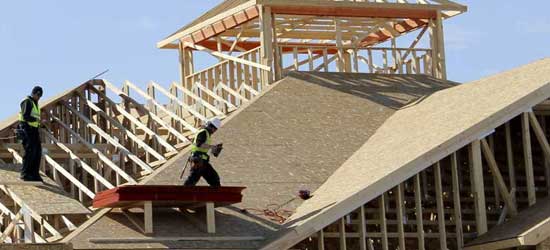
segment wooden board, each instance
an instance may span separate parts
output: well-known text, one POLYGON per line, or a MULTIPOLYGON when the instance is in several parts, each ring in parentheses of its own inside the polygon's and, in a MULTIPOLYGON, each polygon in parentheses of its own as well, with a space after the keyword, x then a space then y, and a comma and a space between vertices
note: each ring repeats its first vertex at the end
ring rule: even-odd
POLYGON ((242 191, 246 187, 222 187, 218 188, 202 187, 192 187, 161 185, 150 186, 140 185, 134 185, 130 186, 123 186, 98 193, 94 199, 93 204, 94 208, 118 208, 143 207, 144 201, 152 201, 153 207, 182 207, 191 206, 197 203, 203 204, 206 202, 214 202, 218 205, 228 205, 238 203, 242 201, 242 191))
MULTIPOLYGON (((69 197, 67 193, 60 188, 54 181, 45 176, 41 176, 44 180, 44 184, 36 186, 30 185, 8 185, 7 188, 25 202, 26 205, 35 212, 40 215, 55 215, 60 214, 64 215, 73 214, 90 214, 89 210, 76 200, 69 197)), ((18 182, 21 165, 10 165, 4 164, 0 166, 0 182, 18 182)))
POLYGON ((487 233, 469 243, 465 246, 465 250, 471 250, 484 249, 484 250, 509 248, 518 247, 524 245, 536 245, 550 237, 550 199, 548 198, 541 201, 540 200, 533 206, 521 212, 515 217, 504 223, 493 228, 487 233))

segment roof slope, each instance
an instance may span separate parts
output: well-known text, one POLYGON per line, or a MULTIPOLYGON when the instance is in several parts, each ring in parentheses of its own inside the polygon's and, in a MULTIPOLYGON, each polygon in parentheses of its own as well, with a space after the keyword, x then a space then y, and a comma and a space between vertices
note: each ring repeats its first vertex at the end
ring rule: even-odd
MULTIPOLYGON (((315 190, 362 145, 366 142, 386 120, 402 107, 432 93, 455 85, 455 83, 442 81, 422 75, 389 75, 326 73, 306 73, 296 72, 274 85, 260 97, 226 121, 220 131, 214 135, 213 141, 225 143, 221 157, 211 160, 221 177, 222 185, 246 186, 243 203, 231 208, 218 209, 219 236, 262 236, 266 238, 279 228, 278 224, 254 213, 255 209, 263 209, 270 204, 283 204, 291 200, 299 189, 315 190), (249 209, 251 214, 240 214, 239 209, 249 209)), ((103 219, 73 240, 74 246, 112 247, 108 245, 95 245, 88 242, 89 237, 112 237, 109 232, 113 230, 126 237, 137 237, 141 236, 121 216, 112 215, 103 219)), ((179 214, 166 211, 155 217, 164 222, 156 225, 162 233, 173 231, 167 236, 205 235, 179 214)), ((187 155, 182 154, 176 163, 169 165, 161 172, 146 184, 182 184, 179 176, 187 155)), ((231 247, 261 247, 261 242, 232 243, 231 247)), ((295 200, 282 208, 293 210, 302 202, 295 200)), ((216 242, 215 247, 228 242, 216 242)), ((157 243, 147 247, 161 247, 157 243)), ((191 243, 179 242, 180 246, 191 243)))
POLYGON ((313 198, 305 202, 292 217, 292 221, 286 224, 285 236, 277 239, 265 249, 285 249, 324 227, 386 191, 481 136, 501 124, 527 110, 550 96, 550 59, 545 59, 501 74, 438 92, 416 104, 398 111, 381 126, 376 133, 315 192, 313 198))
POLYGON ((468 244, 464 249, 471 250, 481 249, 486 250, 510 248, 525 245, 536 245, 550 237, 550 198, 544 199, 546 200, 539 201, 531 207, 523 211, 513 218, 501 225, 499 225, 492 229, 487 233, 481 236, 468 244))
MULTIPOLYGON (((45 176, 42 176, 46 184, 40 186, 22 185, 17 185, 17 184, 5 186, 4 188, 24 202, 26 206, 38 215, 51 215, 86 214, 92 213, 78 201, 72 198, 53 180, 45 176)), ((7 164, 0 164, 0 182, 9 183, 16 183, 19 181, 19 177, 21 170, 21 165, 7 164)))

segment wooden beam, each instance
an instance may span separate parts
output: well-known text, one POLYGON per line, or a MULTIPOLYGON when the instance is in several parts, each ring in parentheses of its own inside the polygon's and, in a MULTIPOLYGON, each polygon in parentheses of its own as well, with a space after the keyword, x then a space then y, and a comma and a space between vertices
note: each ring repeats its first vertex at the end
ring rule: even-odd
POLYGON ((423 217, 422 198, 421 181, 420 174, 416 174, 414 178, 414 182, 415 204, 415 209, 417 226, 418 242, 418 249, 421 250, 425 250, 425 236, 423 222, 423 217))
POLYGON ((476 230, 480 236, 488 231, 487 226, 487 219, 486 206, 483 176, 482 162, 481 143, 479 140, 476 140, 471 143, 469 147, 471 175, 472 187, 472 191, 474 199, 475 205, 476 230))
POLYGON ((98 135, 102 137, 115 147, 123 152, 134 162, 138 165, 147 173, 152 173, 153 169, 146 163, 144 162, 132 152, 125 147, 98 126, 91 120, 86 117, 81 113, 66 103, 64 103, 65 107, 67 108, 75 115, 85 122, 87 127, 88 127, 95 131, 98 135))
POLYGON ((358 228, 359 226, 359 232, 360 238, 359 240, 360 250, 367 250, 366 237, 367 237, 366 232, 366 227, 365 210, 364 205, 358 209, 359 223, 358 228))
POLYGON ((171 100, 175 102, 181 107, 187 111, 188 113, 197 118, 205 123, 208 121, 208 118, 201 114, 196 110, 182 101, 178 98, 170 93, 165 89, 163 88, 158 84, 152 81, 149 86, 153 88, 158 90, 167 97, 171 100))
POLYGON ((404 232, 405 234, 404 223, 404 200, 403 202, 404 194, 403 185, 402 183, 397 186, 396 199, 396 206, 397 216, 398 226, 397 224, 399 237, 398 239, 399 245, 399 249, 401 250, 405 250, 405 239, 404 232))
MULTIPOLYGON (((215 114, 221 116, 225 116, 225 114, 221 111, 189 90, 173 82, 172 86, 181 91, 187 96, 191 97, 193 99, 197 102, 204 106, 215 114)), ((214 93, 210 90, 201 85, 198 82, 194 84, 202 91, 206 93, 216 100, 224 103, 230 107, 234 108, 236 107, 226 100, 214 93)))
POLYGON ((73 176, 67 171, 58 163, 55 160, 45 153, 43 153, 43 156, 47 163, 49 163, 56 171, 60 173, 72 183, 76 186, 90 198, 92 199, 95 197, 95 193, 93 192, 87 187, 73 176))
POLYGON ((145 234, 153 234, 154 230, 153 232, 153 209, 152 202, 150 201, 146 201, 144 204, 144 228, 145 234))
POLYGON ((106 87, 125 100, 130 102, 133 103, 136 108, 140 111, 147 113, 148 116, 162 127, 168 130, 168 131, 182 142, 185 142, 190 143, 190 140, 183 135, 165 122, 159 117, 148 110, 144 107, 138 102, 122 91, 110 83, 106 81, 104 81, 106 87))
POLYGON ((206 205, 207 219, 206 217, 207 225, 207 232, 211 234, 217 233, 216 232, 215 211, 214 203, 210 202, 207 202, 206 205))
POLYGON ((517 188, 516 183, 515 170, 514 157, 512 145, 511 134, 510 122, 505 123, 505 135, 507 158, 507 163, 509 175, 510 189, 515 189, 517 188))
POLYGON ((166 161, 166 158, 160 154, 143 141, 136 135, 127 129, 117 120, 110 116, 104 111, 97 106, 91 101, 87 100, 87 103, 89 107, 101 116, 108 120, 109 120, 109 122, 117 127, 122 131, 124 135, 128 136, 131 140, 148 153, 152 155, 158 160, 164 162, 166 161))
POLYGON ((437 211, 438 227, 439 232, 440 236, 440 249, 447 249, 447 238, 445 224, 445 216, 443 198, 442 182, 441 175, 441 171, 440 162, 437 162, 434 167, 435 184, 436 202, 437 211))
POLYGON ((454 218, 456 230, 456 235, 457 249, 462 249, 464 246, 464 237, 462 220, 461 201, 460 186, 458 172, 458 165, 457 152, 454 152, 451 156, 452 186, 454 210, 454 218))
POLYGON ((128 119, 131 123, 144 132, 148 135, 152 137, 168 151, 171 152, 177 151, 173 146, 143 123, 132 115, 119 105, 109 98, 101 91, 99 91, 95 88, 91 88, 99 97, 104 99, 110 106, 110 108, 122 115, 124 119, 128 119))
POLYGON ((444 40, 443 27, 443 18, 441 12, 442 11, 437 11, 436 22, 435 21, 437 32, 436 31, 437 36, 438 56, 439 67, 441 75, 441 78, 445 80, 447 79, 446 61, 445 48, 444 40))
POLYGON ((380 196, 379 201, 379 216, 381 221, 380 230, 381 228, 382 240, 381 238, 382 244, 382 249, 385 250, 389 250, 388 239, 387 225, 386 216, 385 194, 386 193, 384 193, 380 196))
POLYGON ((534 175, 532 155, 531 148, 531 140, 529 118, 529 114, 524 112, 521 116, 522 126, 522 138, 523 146, 524 160, 526 175, 527 189, 529 206, 535 205, 536 201, 536 193, 534 175))
POLYGON ((159 103, 152 97, 136 86, 127 80, 124 85, 127 86, 135 91, 141 96, 150 102, 151 102, 154 107, 180 123, 188 130, 194 133, 195 133, 199 130, 198 129, 169 110, 159 103))
POLYGON ((223 58, 223 59, 246 65, 261 69, 267 71, 271 71, 271 67, 266 65, 253 62, 237 57, 227 55, 220 52, 214 51, 200 45, 191 43, 189 42, 184 42, 185 47, 186 46, 197 50, 206 52, 216 57, 223 58))
POLYGON ((114 186, 101 175, 85 162, 83 161, 75 154, 64 144, 58 141, 51 133, 51 132, 44 129, 42 129, 43 133, 48 139, 52 141, 67 153, 68 153, 72 160, 78 163, 83 170, 87 173, 91 175, 108 189, 114 188, 114 186))
POLYGON ((509 209, 512 216, 516 216, 518 212, 515 204, 512 197, 509 192, 501 173, 499 169, 495 158, 489 145, 485 138, 481 140, 482 151, 489 166, 491 170, 492 175, 494 176, 497 183, 497 186, 500 191, 500 195, 502 195, 504 199, 505 204, 509 209))
POLYGON ((130 184, 136 184, 137 182, 123 170, 119 168, 116 164, 113 163, 109 157, 108 157, 102 152, 96 148, 84 138, 81 135, 74 131, 66 124, 58 118, 54 116, 51 117, 67 131, 72 134, 72 136, 81 142, 85 145, 93 152, 97 155, 102 162, 113 170, 130 184))
POLYGON ((339 241, 340 245, 339 249, 342 250, 347 250, 347 246, 346 241, 347 241, 346 232, 346 227, 345 217, 343 217, 339 219, 339 241))
POLYGON ((271 67, 273 63, 273 34, 273 28, 274 24, 273 19, 271 8, 264 6, 260 6, 260 28, 261 58, 261 65, 265 67, 261 73, 262 85, 262 89, 265 89, 266 86, 272 83, 273 79, 273 72, 271 71, 271 67))
POLYGON ((318 250, 325 250, 324 237, 324 232, 322 228, 317 234, 318 239, 317 240, 318 243, 317 244, 318 250))

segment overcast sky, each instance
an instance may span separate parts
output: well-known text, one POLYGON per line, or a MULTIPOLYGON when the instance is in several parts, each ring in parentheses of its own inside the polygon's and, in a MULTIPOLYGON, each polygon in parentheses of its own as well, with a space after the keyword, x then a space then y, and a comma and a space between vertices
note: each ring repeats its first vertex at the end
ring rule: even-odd
MULTIPOLYGON (((3 107, 0 111, 0 121, 17 112, 19 102, 37 82, 45 88, 45 98, 50 97, 85 81, 97 73, 110 68, 105 78, 120 86, 123 80, 129 80, 143 87, 151 79, 165 86, 179 78, 177 55, 175 51, 155 49, 157 42, 217 4, 221 0, 164 0, 160 1, 128 0, 109 1, 105 0, 86 1, 52 0, 45 1, 33 0, 0 0, 0 102, 3 107)), ((550 55, 550 0, 514 1, 479 0, 475 1, 457 1, 469 6, 469 12, 444 22, 449 80, 465 82, 513 68, 550 55)))

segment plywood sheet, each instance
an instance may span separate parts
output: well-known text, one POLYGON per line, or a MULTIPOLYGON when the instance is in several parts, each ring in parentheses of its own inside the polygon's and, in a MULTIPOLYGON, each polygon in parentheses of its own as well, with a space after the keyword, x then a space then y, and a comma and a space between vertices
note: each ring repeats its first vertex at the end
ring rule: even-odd
MULTIPOLYGON (((61 214, 65 215, 70 214, 90 214, 89 210, 76 200, 69 197, 67 193, 62 190, 54 181, 45 176, 41 176, 44 180, 44 185, 36 186, 31 186, 9 185, 7 188, 25 202, 26 205, 32 210, 38 214, 43 215, 54 215, 61 214)), ((20 165, 2 164, 0 167, 0 180, 8 182, 15 183, 19 181, 20 165)))
MULTIPOLYGON (((512 239, 519 238, 524 236, 535 229, 544 226, 549 227, 545 224, 540 223, 550 218, 550 197, 544 200, 540 200, 533 206, 521 212, 516 216, 503 224, 493 228, 487 233, 467 244, 465 247, 480 246, 491 243, 512 239)), ((542 240, 546 239, 542 236, 542 240)), ((550 231, 545 233, 550 234, 550 231)))

